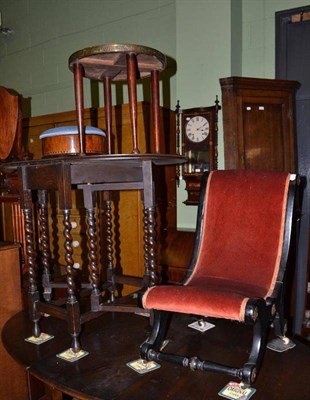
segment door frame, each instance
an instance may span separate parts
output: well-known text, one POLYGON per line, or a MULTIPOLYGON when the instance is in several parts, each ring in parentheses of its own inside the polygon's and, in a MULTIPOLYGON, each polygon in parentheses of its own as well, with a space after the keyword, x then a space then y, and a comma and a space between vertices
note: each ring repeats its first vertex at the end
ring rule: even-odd
MULTIPOLYGON (((303 217, 300 222, 300 236, 298 242, 295 262, 294 293, 294 304, 293 328, 293 333, 300 335, 302 332, 302 327, 305 317, 304 313, 306 305, 307 281, 308 270, 309 244, 309 214, 307 202, 309 201, 310 195, 309 186, 310 182, 308 180, 308 184, 304 192, 304 200, 302 213, 303 217)), ((276 13, 276 79, 288 79, 287 74, 287 29, 293 15, 302 15, 306 13, 305 20, 310 20, 310 5, 277 12, 276 13)), ((297 140, 298 142, 298 120, 296 120, 297 140)), ((296 94, 296 105, 298 101, 298 91, 296 94)), ((290 76, 289 79, 295 79, 290 76)), ((297 153, 297 159, 299 158, 297 153)), ((301 21, 303 20, 301 16, 301 21)), ((309 164, 310 166, 310 157, 309 164)))
POLYGON ((301 14, 306 12, 310 12, 310 5, 308 5, 303 7, 299 7, 283 11, 275 12, 276 18, 276 79, 286 79, 287 73, 286 63, 287 51, 287 43, 286 36, 287 24, 291 22, 291 16, 294 15, 301 14))

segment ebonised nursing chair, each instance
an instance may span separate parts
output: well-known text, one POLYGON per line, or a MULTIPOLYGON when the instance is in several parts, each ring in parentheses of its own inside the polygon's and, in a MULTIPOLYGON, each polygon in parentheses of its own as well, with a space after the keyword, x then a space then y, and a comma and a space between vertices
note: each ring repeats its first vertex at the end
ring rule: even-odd
POLYGON ((142 298, 143 308, 153 310, 154 319, 151 335, 141 346, 141 357, 146 360, 169 361, 197 370, 221 372, 237 377, 246 385, 250 385, 254 382, 261 364, 266 343, 268 328, 273 324, 276 335, 285 339, 285 326, 282 308, 284 279, 290 244, 296 184, 296 176, 281 171, 226 170, 224 171, 213 171, 203 176, 197 222, 196 239, 192 260, 186 276, 180 285, 168 285, 154 286, 147 289, 142 298), (201 360, 196 357, 187 357, 168 353, 162 350, 170 318, 172 313, 185 313, 205 317, 222 318, 253 325, 253 333, 252 346, 248 359, 241 368, 201 360))

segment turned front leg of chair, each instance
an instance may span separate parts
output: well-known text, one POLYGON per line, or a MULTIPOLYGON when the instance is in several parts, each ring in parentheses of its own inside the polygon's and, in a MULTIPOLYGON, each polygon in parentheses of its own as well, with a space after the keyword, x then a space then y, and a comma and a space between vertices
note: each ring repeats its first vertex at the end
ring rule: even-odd
POLYGON ((76 297, 76 291, 75 272, 73 266, 74 262, 72 257, 73 253, 72 239, 71 230, 72 228, 70 220, 70 210, 66 208, 63 212, 64 238, 65 258, 66 262, 67 282, 67 296, 68 296, 66 305, 67 315, 68 331, 72 338, 72 350, 76 352, 80 351, 81 347, 78 339, 81 329, 80 315, 80 311, 79 304, 76 297))
POLYGON ((33 336, 39 337, 41 333, 39 325, 39 321, 41 317, 40 313, 37 309, 37 304, 40 299, 39 293, 37 285, 37 271, 36 254, 34 242, 33 217, 32 208, 23 208, 25 223, 25 230, 26 252, 28 262, 29 274, 29 287, 28 291, 29 307, 29 315, 31 320, 34 324, 33 329, 33 336))

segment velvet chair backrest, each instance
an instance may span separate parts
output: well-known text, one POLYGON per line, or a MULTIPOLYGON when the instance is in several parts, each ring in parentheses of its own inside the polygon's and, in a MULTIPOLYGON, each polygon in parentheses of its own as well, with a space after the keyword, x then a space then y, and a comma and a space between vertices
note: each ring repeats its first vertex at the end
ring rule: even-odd
POLYGON ((259 287, 266 298, 272 293, 279 270, 283 241, 288 189, 289 189, 290 174, 279 171, 227 170, 225 171, 214 171, 210 173, 205 190, 204 202, 199 223, 201 235, 196 243, 196 251, 190 268, 195 270, 185 284, 189 284, 192 279, 202 278, 231 281, 241 284, 259 287))

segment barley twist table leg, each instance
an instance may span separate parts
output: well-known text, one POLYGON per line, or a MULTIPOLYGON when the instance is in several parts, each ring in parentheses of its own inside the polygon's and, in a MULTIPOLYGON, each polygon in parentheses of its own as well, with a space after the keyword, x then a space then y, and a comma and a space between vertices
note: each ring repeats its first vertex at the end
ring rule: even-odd
POLYGON ((77 353, 81 350, 81 347, 78 339, 81 329, 80 315, 80 311, 79 304, 76 297, 76 289, 75 272, 73 266, 73 254, 72 239, 71 230, 72 228, 70 220, 70 210, 66 208, 63 212, 64 238, 65 258, 66 262, 67 282, 67 289, 68 295, 66 309, 67 307, 68 325, 68 329, 70 334, 72 338, 72 350, 77 353))
POLYGON ((33 336, 38 337, 40 336, 41 330, 40 332, 39 322, 41 315, 37 309, 36 304, 39 300, 39 295, 37 279, 38 279, 37 268, 36 255, 34 239, 33 220, 33 215, 32 208, 27 208, 23 210, 25 219, 25 229, 26 251, 27 258, 28 262, 29 274, 29 287, 28 291, 29 305, 29 311, 30 319, 34 322, 33 332, 33 336))
POLYGON ((147 247, 148 252, 147 255, 147 259, 149 268, 149 272, 150 280, 149 285, 152 286, 158 283, 158 278, 156 272, 156 266, 157 246, 156 242, 155 219, 155 207, 150 207, 145 210, 146 217, 147 233, 147 242, 148 240, 147 247))
POLYGON ((113 255, 112 222, 112 211, 111 202, 110 198, 106 200, 106 231, 107 253, 107 258, 108 262, 107 269, 107 278, 109 283, 111 283, 111 284, 109 288, 110 294, 110 298, 111 302, 114 302, 115 298, 115 271, 113 261, 113 255))
POLYGON ((49 241, 48 220, 47 197, 47 191, 39 191, 38 195, 39 199, 39 235, 41 243, 42 260, 43 270, 42 282, 44 289, 43 297, 46 301, 50 301, 52 298, 52 289, 50 285, 51 278, 50 263, 51 258, 50 253, 49 241))
POLYGON ((91 311, 99 311, 100 295, 100 289, 99 291, 100 280, 98 264, 98 256, 97 241, 96 224, 95 213, 94 208, 88 208, 86 211, 87 228, 88 246, 89 251, 88 255, 89 259, 89 263, 90 281, 92 286, 91 301, 91 311))

